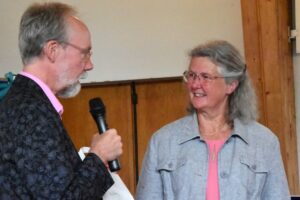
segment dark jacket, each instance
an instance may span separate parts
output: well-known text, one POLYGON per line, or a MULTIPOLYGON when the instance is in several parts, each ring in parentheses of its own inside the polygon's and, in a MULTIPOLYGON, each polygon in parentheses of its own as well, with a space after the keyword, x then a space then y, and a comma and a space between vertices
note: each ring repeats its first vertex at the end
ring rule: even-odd
POLYGON ((17 74, 12 86, 0 105, 0 199, 100 199, 107 190, 113 183, 113 181, 105 166, 99 158, 94 154, 88 154, 83 163, 81 160, 61 121, 60 117, 43 91, 35 82, 28 78, 17 74))

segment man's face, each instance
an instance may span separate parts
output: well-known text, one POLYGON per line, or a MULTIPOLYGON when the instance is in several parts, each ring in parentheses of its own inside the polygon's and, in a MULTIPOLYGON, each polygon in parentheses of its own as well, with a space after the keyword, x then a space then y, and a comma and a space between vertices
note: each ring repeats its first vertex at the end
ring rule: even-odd
POLYGON ((79 79, 87 76, 87 71, 92 70, 93 64, 91 60, 91 41, 90 34, 86 26, 80 21, 73 17, 71 17, 67 20, 69 25, 67 30, 68 36, 68 41, 62 43, 63 47, 63 52, 60 58, 58 69, 58 77, 57 81, 61 84, 62 88, 58 93, 58 96, 63 97, 71 97, 77 95, 81 88, 80 84, 79 79))

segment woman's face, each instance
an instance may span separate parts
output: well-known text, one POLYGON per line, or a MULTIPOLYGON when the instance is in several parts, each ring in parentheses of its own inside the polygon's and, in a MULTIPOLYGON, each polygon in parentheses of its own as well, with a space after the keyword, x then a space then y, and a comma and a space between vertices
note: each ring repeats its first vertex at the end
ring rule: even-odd
POLYGON ((189 67, 190 78, 187 81, 187 88, 189 93, 190 101, 194 108, 199 112, 204 112, 225 113, 228 106, 228 96, 233 92, 237 85, 237 81, 227 85, 224 78, 222 76, 217 70, 217 66, 206 57, 195 57, 191 59, 189 67), (198 75, 195 77, 194 73, 198 75))

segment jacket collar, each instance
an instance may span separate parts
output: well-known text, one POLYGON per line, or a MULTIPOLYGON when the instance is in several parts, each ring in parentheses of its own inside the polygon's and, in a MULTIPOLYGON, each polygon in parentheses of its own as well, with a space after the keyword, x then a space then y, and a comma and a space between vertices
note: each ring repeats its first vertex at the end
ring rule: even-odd
POLYGON ((237 137, 241 138, 244 142, 248 144, 249 140, 248 139, 248 134, 247 125, 243 123, 242 122, 241 120, 237 119, 235 119, 234 122, 234 127, 231 137, 237 136, 237 137))
POLYGON ((195 112, 194 113, 187 116, 186 115, 184 122, 183 120, 184 125, 183 126, 184 128, 182 129, 183 133, 181 134, 180 135, 177 141, 178 144, 181 144, 193 139, 198 138, 200 138, 198 122, 197 116, 195 112))
MULTIPOLYGON (((194 113, 187 116, 185 118, 183 122, 184 124, 184 128, 182 129, 183 133, 178 137, 177 142, 178 144, 182 144, 193 139, 198 138, 201 140, 203 140, 200 135, 199 133, 199 129, 198 120, 196 112, 194 112, 194 113)), ((235 119, 234 122, 234 128, 232 132, 231 137, 237 137, 241 138, 244 142, 248 144, 248 139, 246 125, 242 123, 239 119, 235 119)))

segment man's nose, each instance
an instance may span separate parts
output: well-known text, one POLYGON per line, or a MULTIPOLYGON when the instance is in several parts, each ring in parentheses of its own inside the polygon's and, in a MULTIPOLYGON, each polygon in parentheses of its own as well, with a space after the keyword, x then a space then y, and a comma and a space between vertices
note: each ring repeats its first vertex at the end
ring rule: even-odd
POLYGON ((94 65, 90 57, 85 66, 85 71, 89 71, 92 70, 94 65))

